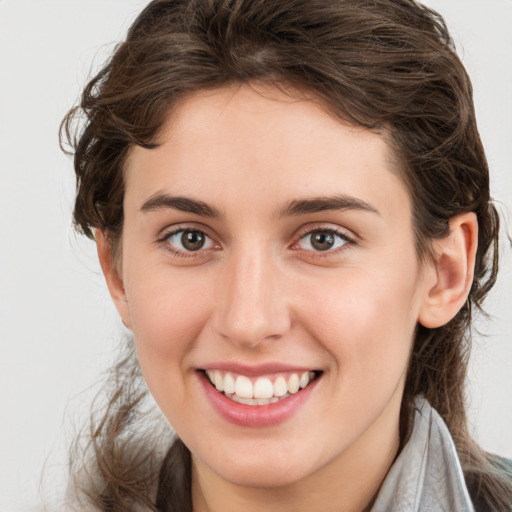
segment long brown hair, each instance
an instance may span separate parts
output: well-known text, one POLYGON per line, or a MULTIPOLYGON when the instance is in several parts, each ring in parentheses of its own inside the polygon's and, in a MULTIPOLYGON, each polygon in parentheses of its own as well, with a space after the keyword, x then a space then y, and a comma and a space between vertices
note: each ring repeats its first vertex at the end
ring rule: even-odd
MULTIPOLYGON (((498 464, 473 442, 467 428, 464 390, 471 339, 471 319, 497 278, 499 219, 490 197, 488 167, 476 125, 471 84, 440 14, 412 0, 154 0, 143 10, 107 64, 86 86, 79 104, 63 120, 61 135, 71 145, 78 184, 74 218, 78 229, 92 238, 94 227, 106 231, 114 250, 118 247, 123 227, 123 162, 131 145, 155 148, 160 128, 172 106, 194 91, 237 83, 262 81, 306 91, 319 98, 333 116, 357 126, 385 133, 395 156, 396 167, 411 192, 418 257, 429 258, 430 240, 446 236, 450 219, 463 212, 475 211, 480 226, 474 281, 466 304, 449 324, 436 329, 417 328, 402 406, 404 432, 413 396, 423 394, 444 419, 454 439, 469 488, 477 502, 496 512, 512 507, 512 490, 498 464)), ((83 489, 102 510, 135 510, 139 505, 154 510, 190 510, 190 453, 179 440, 174 443, 163 460, 151 444, 153 433, 141 423, 140 406, 148 397, 132 350, 114 369, 109 404, 91 430, 86 455, 75 456, 75 461, 85 461, 92 477, 83 489), (156 496, 156 471, 161 473, 156 496)))

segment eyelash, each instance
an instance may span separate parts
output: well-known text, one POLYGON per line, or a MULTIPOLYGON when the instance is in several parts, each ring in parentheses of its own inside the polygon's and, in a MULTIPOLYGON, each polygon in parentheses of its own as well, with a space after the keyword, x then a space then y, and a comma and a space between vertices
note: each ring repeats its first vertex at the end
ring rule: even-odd
MULTIPOLYGON (((291 245, 290 248, 294 250, 301 250, 298 246, 299 242, 308 236, 319 233, 333 236, 343 241, 342 245, 332 250, 328 249, 324 251, 320 250, 313 250, 305 249, 310 252, 312 257, 319 258, 325 258, 339 253, 347 249, 348 247, 356 242, 344 232, 336 228, 324 227, 312 228, 301 233, 291 245)), ((182 258, 193 258, 198 256, 208 250, 213 250, 210 248, 205 249, 201 248, 196 251, 190 251, 177 249, 173 247, 169 241, 171 237, 188 232, 202 235, 218 248, 219 246, 204 230, 197 228, 179 227, 169 232, 165 232, 156 242, 161 245, 174 256, 182 258)))

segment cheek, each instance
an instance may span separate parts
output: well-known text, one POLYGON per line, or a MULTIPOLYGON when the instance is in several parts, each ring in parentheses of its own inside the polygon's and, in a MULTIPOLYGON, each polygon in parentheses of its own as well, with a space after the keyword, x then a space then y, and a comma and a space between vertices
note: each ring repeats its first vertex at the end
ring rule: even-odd
POLYGON ((183 373, 188 366, 187 358, 191 353, 209 314, 210 302, 203 289, 201 283, 175 272, 171 273, 161 269, 143 271, 139 268, 132 276, 136 276, 126 284, 126 293, 130 311, 132 329, 137 353, 143 374, 149 388, 156 400, 162 405, 161 400, 168 400, 168 391, 181 386, 183 373))
POLYGON ((137 343, 149 347, 163 354, 174 353, 176 348, 195 336, 201 328, 208 309, 208 302, 201 280, 191 279, 189 275, 158 269, 144 271, 138 270, 135 277, 127 284, 126 293, 129 304, 133 330, 137 343))
POLYGON ((402 372, 406 365, 417 321, 418 310, 417 289, 417 274, 413 265, 409 264, 409 269, 387 267, 388 272, 374 272, 368 267, 361 271, 353 270, 340 275, 319 287, 312 282, 309 287, 310 293, 304 322, 313 337, 321 342, 326 350, 333 355, 339 370, 342 374, 349 369, 361 377, 367 378, 371 375, 377 378, 392 373, 402 372))

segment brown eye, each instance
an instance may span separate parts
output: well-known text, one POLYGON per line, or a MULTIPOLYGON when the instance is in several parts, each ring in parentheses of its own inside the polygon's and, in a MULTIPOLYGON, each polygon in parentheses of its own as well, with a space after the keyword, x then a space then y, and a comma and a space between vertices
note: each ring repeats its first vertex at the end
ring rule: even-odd
POLYGON ((319 252, 324 252, 338 249, 347 244, 349 240, 341 234, 334 230, 318 229, 320 230, 315 230, 308 233, 301 238, 298 244, 301 249, 319 252))
POLYGON ((323 251, 330 249, 334 246, 335 241, 334 236, 330 233, 318 232, 311 235, 311 244, 316 250, 323 251))
POLYGON ((166 237, 165 240, 175 251, 183 253, 197 252, 198 251, 213 248, 215 245, 212 239, 202 231, 191 229, 179 229, 166 237))
POLYGON ((186 250, 191 251, 196 251, 200 249, 204 246, 206 238, 204 234, 200 232, 196 231, 184 231, 181 236, 181 241, 182 245, 186 250))

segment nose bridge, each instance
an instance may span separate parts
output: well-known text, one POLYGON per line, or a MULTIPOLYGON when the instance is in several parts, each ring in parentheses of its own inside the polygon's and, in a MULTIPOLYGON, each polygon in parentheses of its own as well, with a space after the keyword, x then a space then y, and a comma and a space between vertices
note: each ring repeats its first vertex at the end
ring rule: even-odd
POLYGON ((290 319, 283 288, 279 287, 279 271, 277 263, 268 250, 250 244, 233 251, 224 269, 222 277, 219 281, 218 294, 217 329, 221 335, 228 338, 234 343, 250 347, 255 346, 263 340, 282 336, 290 326, 290 319))

